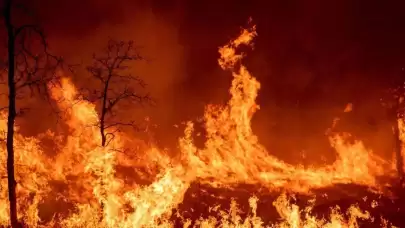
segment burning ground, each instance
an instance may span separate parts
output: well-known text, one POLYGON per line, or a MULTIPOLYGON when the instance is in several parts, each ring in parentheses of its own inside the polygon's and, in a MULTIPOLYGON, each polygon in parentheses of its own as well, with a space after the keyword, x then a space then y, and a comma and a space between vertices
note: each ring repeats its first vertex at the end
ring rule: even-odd
MULTIPOLYGON (((99 130, 94 123, 98 121, 95 105, 82 99, 74 85, 67 77, 62 78, 61 87, 50 87, 51 95, 64 114, 62 118, 69 129, 68 134, 48 131, 34 137, 15 136, 18 205, 19 218, 29 227, 240 227, 344 227, 373 226, 380 227, 401 226, 400 196, 393 189, 397 171, 394 160, 384 160, 365 147, 361 141, 355 140, 347 133, 335 133, 332 127, 327 136, 337 155, 334 163, 320 167, 308 167, 291 165, 275 157, 261 145, 251 127, 251 119, 260 106, 255 102, 261 85, 242 62, 246 54, 240 50, 254 47, 253 41, 257 35, 255 24, 241 31, 240 35, 219 49, 220 56, 218 64, 233 77, 229 91, 231 98, 226 104, 208 105, 204 114, 205 142, 201 148, 194 144, 195 122, 185 123, 184 136, 178 140, 179 153, 175 156, 169 156, 170 152, 122 133, 116 133, 114 139, 105 147, 100 147, 99 130), (41 143, 46 140, 54 140, 56 156, 50 156, 45 153, 41 143)), ((4 226, 8 224, 7 180, 3 177, 1 185, 0 224, 4 226)), ((3 145, 0 161, 5 165, 6 153, 3 145)), ((0 171, 2 177, 7 176, 3 164, 0 171)), ((400 129, 405 130, 401 118, 398 123, 400 129)), ((0 125, 4 131, 7 125, 4 119, 0 125)))

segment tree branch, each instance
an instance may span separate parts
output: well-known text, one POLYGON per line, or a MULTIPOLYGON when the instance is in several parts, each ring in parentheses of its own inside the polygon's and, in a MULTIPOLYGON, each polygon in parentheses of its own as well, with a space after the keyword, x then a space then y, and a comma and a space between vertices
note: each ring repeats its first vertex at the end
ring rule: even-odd
POLYGON ((87 71, 91 74, 92 78, 99 82, 99 88, 95 89, 82 89, 83 98, 92 102, 100 101, 101 103, 99 122, 97 127, 99 127, 103 146, 107 145, 114 137, 114 133, 120 131, 122 127, 130 127, 138 131, 139 129, 134 121, 123 122, 115 119, 116 115, 115 108, 122 102, 128 102, 132 104, 137 104, 148 103, 152 100, 148 94, 143 94, 134 87, 138 86, 140 90, 146 87, 146 83, 139 77, 134 76, 130 74, 125 74, 125 71, 130 70, 129 63, 144 59, 138 52, 131 41, 126 42, 122 41, 109 40, 103 54, 99 55, 93 54, 93 63, 87 67, 87 71))

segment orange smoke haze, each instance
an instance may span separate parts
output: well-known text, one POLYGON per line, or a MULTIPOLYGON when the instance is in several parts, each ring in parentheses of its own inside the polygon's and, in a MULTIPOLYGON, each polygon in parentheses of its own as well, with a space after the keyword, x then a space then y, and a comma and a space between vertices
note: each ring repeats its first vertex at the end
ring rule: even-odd
MULTIPOLYGON (((146 114, 159 127, 154 130, 155 136, 163 146, 175 147, 177 137, 181 135, 181 129, 172 126, 183 121, 199 118, 206 104, 223 102, 229 98, 226 89, 230 81, 215 64, 217 56, 216 48, 229 39, 229 34, 234 34, 249 15, 257 19, 261 35, 258 39, 256 48, 247 58, 247 65, 262 83, 262 91, 258 98, 262 110, 253 119, 253 127, 264 145, 280 157, 293 163, 297 161, 296 154, 302 155, 299 161, 308 164, 322 163, 325 159, 331 163, 335 158, 324 134, 335 117, 341 117, 336 130, 351 132, 379 155, 390 158, 392 151, 391 122, 387 119, 385 111, 380 108, 381 78, 401 74, 399 63, 404 56, 397 54, 405 48, 399 41, 404 34, 389 38, 379 36, 374 28, 384 27, 387 34, 396 32, 400 25, 400 14, 392 10, 399 7, 393 5, 384 7, 369 3, 369 9, 345 1, 327 4, 322 2, 287 4, 274 2, 236 3, 228 1, 221 2, 191 3, 184 1, 63 1, 31 1, 48 34, 52 49, 72 63, 88 63, 93 52, 100 52, 108 38, 132 39, 142 47, 141 52, 152 61, 135 66, 134 71, 146 80, 149 92, 158 100, 156 107, 128 110, 128 115, 138 116, 141 121, 146 114), (391 50, 395 45, 395 59, 386 60, 383 50, 391 50), (354 104, 352 113, 343 113, 345 105, 350 102, 354 104), (380 22, 375 15, 387 14, 391 15, 380 22), (361 19, 356 16, 359 9, 367 11, 361 19)), ((27 118, 19 120, 26 134, 33 135, 53 125, 48 117, 43 117, 45 104, 40 104, 30 111, 27 118), (35 126, 31 125, 33 119, 37 120, 35 126)), ((79 87, 86 76, 84 71, 79 70, 73 80, 79 87)))
MULTIPOLYGON (((181 130, 178 131, 178 135, 166 139, 165 134, 169 131, 177 130, 172 126, 185 116, 177 115, 187 107, 179 106, 187 100, 183 95, 181 90, 183 79, 188 76, 185 71, 186 55, 184 48, 179 42, 178 28, 169 21, 163 19, 147 8, 139 9, 133 6, 130 10, 124 7, 122 14, 117 15, 116 11, 103 16, 102 21, 96 25, 83 18, 84 24, 89 23, 86 29, 81 28, 82 21, 78 20, 78 29, 73 25, 72 32, 68 27, 65 32, 58 24, 45 22, 44 28, 48 28, 48 35, 52 50, 65 58, 67 62, 74 64, 83 64, 77 68, 73 79, 79 87, 86 85, 88 74, 83 68, 91 62, 92 53, 102 53, 109 39, 124 40, 133 40, 136 46, 140 46, 139 51, 149 61, 138 63, 132 67, 133 73, 144 79, 148 86, 146 90, 156 99, 157 103, 155 107, 138 108, 129 110, 126 114, 142 122, 145 116, 150 116, 153 121, 162 131, 158 137, 164 140, 168 139, 173 140, 181 134, 181 130)), ((24 120, 25 132, 34 135, 55 124, 49 118, 37 118, 49 113, 43 111, 47 104, 41 104, 38 108, 31 110, 28 117, 24 120), (29 125, 33 119, 38 119, 36 126, 29 125)), ((97 15, 104 12, 106 8, 118 9, 119 5, 112 6, 100 4, 95 2, 86 2, 88 9, 93 10, 89 13, 90 20, 98 20, 90 17, 91 14, 97 15)), ((57 11, 61 10, 63 6, 51 4, 47 10, 57 11)), ((42 101, 34 100, 33 104, 42 101)), ((64 24, 64 20, 56 20, 64 24)))

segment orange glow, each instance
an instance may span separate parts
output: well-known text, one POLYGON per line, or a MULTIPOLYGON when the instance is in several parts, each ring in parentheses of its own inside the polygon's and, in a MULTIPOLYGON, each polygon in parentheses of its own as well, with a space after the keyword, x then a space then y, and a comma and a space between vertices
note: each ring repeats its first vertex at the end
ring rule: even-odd
MULTIPOLYGON (((405 144, 402 142, 405 142, 405 123, 403 118, 400 118, 398 121, 399 136, 400 140, 402 143, 401 151, 403 162, 402 164, 405 164, 405 144)), ((403 167, 403 171, 405 171, 405 167, 403 167)))
MULTIPOLYGON (((257 36, 255 25, 241 31, 241 35, 219 49, 220 56, 218 63, 221 68, 230 72, 233 78, 229 91, 231 98, 226 105, 207 105, 204 115, 206 138, 203 148, 198 148, 193 142, 193 123, 188 121, 183 137, 179 139, 180 156, 170 157, 166 151, 131 138, 117 131, 114 138, 106 147, 101 147, 99 132, 96 125, 98 118, 95 105, 82 100, 78 95, 75 87, 69 79, 65 78, 61 81, 61 88, 50 87, 52 97, 64 114, 63 118, 69 129, 69 134, 65 139, 54 132, 47 132, 35 138, 28 138, 17 134, 15 143, 16 151, 16 165, 18 188, 19 217, 31 227, 119 227, 174 227, 171 218, 177 215, 173 212, 182 203, 187 203, 186 192, 192 184, 196 183, 213 188, 237 189, 241 183, 258 186, 268 192, 284 192, 273 203, 281 219, 268 224, 257 213, 260 196, 251 196, 248 202, 251 211, 245 216, 235 201, 230 200, 230 210, 226 211, 213 207, 216 217, 201 217, 195 221, 183 218, 183 227, 193 226, 200 227, 263 227, 270 224, 276 227, 358 227, 358 219, 372 220, 370 213, 362 210, 356 205, 351 205, 347 211, 342 211, 337 207, 332 208, 328 217, 318 219, 312 212, 313 206, 310 201, 304 209, 289 201, 290 192, 311 195, 311 190, 340 184, 356 184, 365 186, 378 193, 384 189, 377 180, 380 176, 390 176, 395 174, 391 161, 386 161, 367 150, 361 141, 348 142, 350 135, 346 133, 328 135, 330 143, 338 155, 335 163, 321 167, 304 167, 288 164, 275 157, 261 145, 251 127, 251 120, 254 114, 261 107, 255 102, 261 85, 242 63, 245 54, 238 51, 241 46, 253 46, 252 40, 257 36), (57 144, 57 154, 54 158, 45 155, 41 147, 41 139, 50 138, 57 144), (119 173, 118 166, 133 169, 135 174, 129 178, 147 180, 144 184, 128 180, 119 173), (129 145, 133 148, 139 148, 132 154, 119 151, 129 145), (44 221, 44 213, 51 219, 44 221)), ((2 186, 0 190, 0 225, 8 225, 7 188, 2 186)), ((6 153, 3 144, 0 162, 5 165, 6 153)), ((3 164, 0 168, 0 177, 7 175, 3 164)), ((3 131, 7 128, 3 119, 0 126, 3 131)), ((1 185, 6 187, 6 179, 2 178, 1 185)), ((352 107, 348 105, 344 112, 351 111, 352 107)), ((400 121, 400 129, 404 129, 404 124, 400 121)))

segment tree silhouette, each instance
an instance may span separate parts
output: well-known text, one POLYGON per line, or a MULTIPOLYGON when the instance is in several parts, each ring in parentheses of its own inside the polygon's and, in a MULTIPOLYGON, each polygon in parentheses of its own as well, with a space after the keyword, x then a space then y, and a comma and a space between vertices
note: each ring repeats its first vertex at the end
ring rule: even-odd
POLYGON ((92 64, 86 68, 91 75, 98 82, 97 89, 87 89, 84 98, 92 102, 100 102, 100 112, 99 119, 97 126, 100 130, 101 142, 101 146, 105 147, 114 137, 114 133, 121 130, 124 127, 129 127, 139 131, 139 126, 133 121, 122 121, 117 118, 118 105, 135 105, 153 102, 148 93, 142 94, 140 91, 146 86, 145 82, 141 78, 130 73, 130 68, 129 64, 134 61, 145 60, 138 52, 132 41, 125 42, 121 41, 109 40, 103 54, 99 55, 94 54, 92 64))
POLYGON ((7 58, 5 61, 7 77, 6 82, 8 89, 8 101, 7 132, 6 136, 8 192, 10 205, 10 221, 12 228, 21 226, 18 221, 17 210, 16 187, 17 183, 15 179, 14 148, 14 133, 15 119, 27 109, 25 108, 17 109, 16 105, 18 100, 23 98, 30 94, 32 95, 36 93, 46 96, 48 92, 47 86, 57 78, 56 70, 62 65, 62 59, 49 53, 46 38, 40 26, 36 24, 26 24, 18 25, 14 12, 15 9, 21 9, 22 7, 11 0, 5 0, 4 3, 2 13, 7 34, 7 58))

